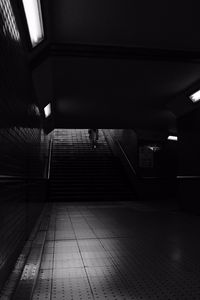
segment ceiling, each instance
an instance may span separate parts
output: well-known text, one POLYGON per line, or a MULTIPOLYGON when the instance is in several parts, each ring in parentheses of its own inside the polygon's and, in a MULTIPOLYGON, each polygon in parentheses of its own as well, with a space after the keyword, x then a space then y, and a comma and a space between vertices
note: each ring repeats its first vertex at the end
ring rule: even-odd
POLYGON ((200 50, 199 27, 199 16, 200 4, 198 0, 188 1, 182 1, 166 0, 162 1, 158 0, 151 1, 145 0, 79 0, 52 0, 49 5, 51 13, 51 26, 52 38, 54 42, 101 44, 121 45, 125 46, 170 49, 200 50))
MULTIPOLYGON (((52 93, 55 127, 80 128, 96 127, 101 128, 135 128, 176 131, 176 119, 181 112, 187 113, 191 107, 186 93, 198 87, 200 79, 200 64, 199 11, 200 1, 184 2, 170 0, 166 1, 112 0, 53 0, 46 4, 49 12, 45 11, 46 28, 51 46, 51 50, 48 55, 48 64, 43 64, 52 74, 52 93)), ((44 77, 40 76, 40 90, 42 81, 47 90, 49 85, 44 77)), ((45 72, 40 68, 41 74, 45 72)))
POLYGON ((194 81, 198 80, 200 73, 200 65, 195 65, 187 63, 145 61, 129 60, 85 58, 69 57, 54 57, 53 62, 53 72, 54 92, 56 96, 56 116, 58 116, 56 123, 60 126, 65 122, 73 128, 78 121, 78 126, 90 125, 90 121, 98 128, 133 128, 137 127, 142 128, 148 127, 160 129, 171 127, 174 123, 174 117, 166 106, 169 101, 178 94, 182 92, 182 87, 189 87, 194 81))

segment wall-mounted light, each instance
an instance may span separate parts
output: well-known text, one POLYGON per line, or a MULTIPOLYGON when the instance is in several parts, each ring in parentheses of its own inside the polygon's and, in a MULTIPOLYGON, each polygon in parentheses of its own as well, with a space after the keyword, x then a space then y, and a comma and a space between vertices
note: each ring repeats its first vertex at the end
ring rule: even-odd
POLYGON ((49 103, 44 109, 44 113, 46 118, 51 115, 51 104, 49 103))
POLYGON ((37 45, 44 37, 44 33, 41 8, 40 0, 22 0, 26 17, 27 22, 30 36, 31 42, 33 47, 37 45))
POLYGON ((173 136, 169 135, 167 139, 173 141, 178 141, 178 137, 177 136, 173 136))
POLYGON ((162 149, 161 148, 160 146, 153 145, 149 145, 151 146, 147 146, 148 149, 154 152, 156 152, 162 149))
POLYGON ((195 103, 199 101, 200 99, 200 90, 198 90, 198 91, 189 96, 190 100, 192 100, 193 103, 195 103))

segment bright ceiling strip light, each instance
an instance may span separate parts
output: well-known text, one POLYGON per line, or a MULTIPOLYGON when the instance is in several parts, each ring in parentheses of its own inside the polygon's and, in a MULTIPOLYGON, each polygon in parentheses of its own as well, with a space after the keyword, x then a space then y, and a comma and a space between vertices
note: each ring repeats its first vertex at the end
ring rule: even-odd
POLYGON ((51 115, 51 104, 49 103, 44 109, 44 113, 46 118, 51 115))
POLYGON ((168 136, 168 140, 177 141, 178 141, 178 137, 176 136, 168 136))
POLYGON ((199 101, 200 99, 200 90, 198 90, 198 91, 189 96, 189 97, 192 101, 193 102, 195 103, 199 101))
POLYGON ((27 22, 30 36, 31 42, 33 47, 35 46, 43 39, 44 35, 43 23, 42 18, 42 14, 41 9, 40 0, 22 0, 26 17, 27 22))

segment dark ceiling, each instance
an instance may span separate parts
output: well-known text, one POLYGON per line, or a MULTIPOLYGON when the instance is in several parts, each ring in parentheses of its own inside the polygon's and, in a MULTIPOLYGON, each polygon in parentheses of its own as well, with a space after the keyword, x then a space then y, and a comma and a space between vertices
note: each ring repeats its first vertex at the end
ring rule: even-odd
MULTIPOLYGON (((200 1, 161 1, 105 0, 53 0, 45 3, 48 11, 44 13, 47 26, 48 39, 51 45, 51 50, 48 55, 48 64, 44 64, 52 73, 52 94, 55 122, 55 127, 80 128, 96 127, 101 128, 139 128, 157 130, 176 130, 176 119, 182 110, 182 102, 184 107, 184 113, 187 113, 187 103, 188 102, 188 112, 192 108, 187 96, 187 92, 197 88, 200 77, 200 64, 199 11, 200 1)), ((45 89, 49 86, 43 77, 45 89)), ((42 76, 40 76, 40 89, 42 81, 42 76)))
POLYGON ((150 1, 146 0, 79 0, 52 0, 50 4, 53 41, 60 43, 67 43, 71 42, 76 43, 103 44, 121 45, 125 46, 170 49, 200 50, 199 29, 199 16, 200 4, 198 0, 189 1, 159 0, 150 1))

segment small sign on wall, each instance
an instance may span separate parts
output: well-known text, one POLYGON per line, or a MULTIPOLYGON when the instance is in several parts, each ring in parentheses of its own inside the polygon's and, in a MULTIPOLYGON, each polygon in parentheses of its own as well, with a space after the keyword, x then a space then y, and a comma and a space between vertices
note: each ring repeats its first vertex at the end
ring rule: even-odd
POLYGON ((139 167, 142 168, 153 168, 154 166, 154 154, 152 150, 147 146, 146 145, 144 146, 140 146, 139 149, 139 167))

